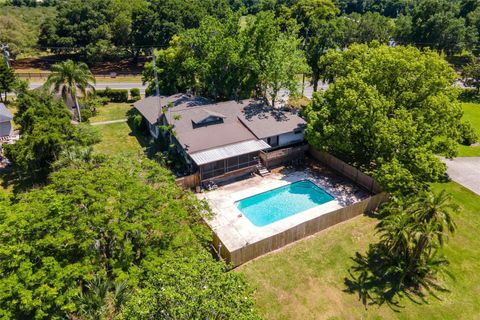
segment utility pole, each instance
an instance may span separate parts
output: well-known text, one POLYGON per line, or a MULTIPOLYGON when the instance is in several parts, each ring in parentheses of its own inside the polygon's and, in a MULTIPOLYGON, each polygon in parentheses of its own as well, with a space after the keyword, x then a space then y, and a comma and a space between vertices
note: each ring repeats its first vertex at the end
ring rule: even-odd
POLYGON ((4 56, 5 61, 8 68, 10 68, 10 56, 8 44, 0 44, 0 51, 2 51, 4 56))
MULTIPOLYGON (((157 67, 156 57, 155 48, 152 48, 152 52, 153 66, 155 85, 156 95, 158 97, 159 111, 157 121, 161 123, 162 125, 166 125, 165 117, 162 117, 164 111, 161 104, 161 100, 160 93, 158 76, 157 67)), ((158 127, 158 125, 155 130, 155 133, 157 133, 158 127)))
POLYGON ((159 98, 160 96, 159 84, 158 77, 156 61, 155 49, 153 48, 152 47, 153 64, 154 76, 155 80, 156 94, 159 98))

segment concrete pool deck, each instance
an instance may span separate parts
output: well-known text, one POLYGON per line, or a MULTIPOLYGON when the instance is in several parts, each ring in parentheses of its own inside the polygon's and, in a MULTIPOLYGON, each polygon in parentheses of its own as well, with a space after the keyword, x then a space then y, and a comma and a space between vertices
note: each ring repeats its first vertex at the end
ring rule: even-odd
POLYGON ((273 173, 266 177, 255 176, 250 178, 223 186, 216 190, 198 194, 199 198, 204 199, 208 202, 214 214, 212 218, 207 221, 208 224, 229 252, 231 252, 268 238, 323 215, 351 205, 361 201, 372 195, 355 185, 351 182, 325 169, 320 171, 308 169, 298 171, 292 170, 284 170, 279 173, 273 173), (334 200, 324 204, 296 214, 262 227, 257 227, 239 211, 235 204, 236 201, 264 192, 284 186, 302 180, 309 180, 326 191, 333 196, 334 200))

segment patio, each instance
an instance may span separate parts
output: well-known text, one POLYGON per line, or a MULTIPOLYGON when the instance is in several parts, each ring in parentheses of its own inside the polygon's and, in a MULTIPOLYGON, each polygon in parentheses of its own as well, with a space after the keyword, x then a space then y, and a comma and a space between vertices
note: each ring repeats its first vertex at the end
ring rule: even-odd
MULTIPOLYGON (((213 217, 207 222, 218 238, 216 250, 230 254, 241 249, 279 235, 286 232, 290 232, 300 225, 305 224, 327 214, 338 211, 369 198, 371 194, 357 186, 350 181, 336 174, 324 167, 317 164, 313 166, 308 166, 302 169, 289 168, 275 171, 270 176, 264 177, 255 176, 223 186, 216 190, 197 195, 203 199, 207 200, 214 213, 213 217), (326 191, 333 196, 334 200, 305 211, 296 214, 262 227, 257 227, 252 223, 237 209, 235 202, 239 200, 302 180, 309 180, 326 191)), ((313 229, 306 226, 293 238, 303 238, 302 234, 308 233, 305 229, 313 229)), ((328 219, 334 221, 336 217, 328 219)))

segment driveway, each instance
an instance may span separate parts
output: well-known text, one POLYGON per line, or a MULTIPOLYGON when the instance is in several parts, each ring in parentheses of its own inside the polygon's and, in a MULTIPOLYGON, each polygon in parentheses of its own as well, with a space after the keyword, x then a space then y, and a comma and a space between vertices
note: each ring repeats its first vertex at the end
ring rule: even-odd
POLYGON ((458 183, 471 190, 480 196, 480 157, 464 157, 462 158, 456 158, 453 160, 444 160, 448 167, 447 172, 450 178, 454 181, 458 183))

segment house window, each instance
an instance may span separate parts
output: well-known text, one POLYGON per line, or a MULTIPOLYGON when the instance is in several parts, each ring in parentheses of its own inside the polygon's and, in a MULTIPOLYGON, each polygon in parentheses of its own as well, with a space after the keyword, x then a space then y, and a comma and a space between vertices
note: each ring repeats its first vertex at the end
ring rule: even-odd
POLYGON ((279 142, 279 137, 277 136, 273 136, 275 137, 271 137, 267 138, 267 142, 271 147, 275 147, 278 146, 279 142))

